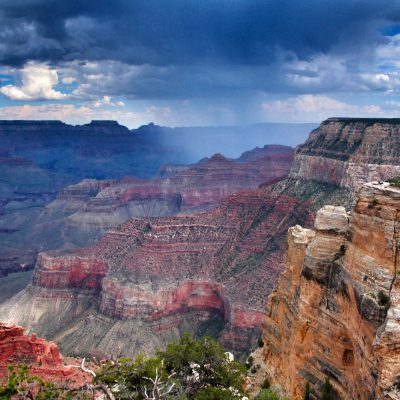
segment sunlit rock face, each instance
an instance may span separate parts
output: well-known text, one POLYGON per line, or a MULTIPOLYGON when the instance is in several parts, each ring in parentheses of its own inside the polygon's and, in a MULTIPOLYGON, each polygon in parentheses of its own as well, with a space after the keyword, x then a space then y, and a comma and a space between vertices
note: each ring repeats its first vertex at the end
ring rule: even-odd
POLYGON ((364 183, 376 180, 382 180, 400 174, 399 160, 400 156, 400 119, 374 119, 332 118, 321 123, 320 127, 313 131, 306 142, 298 147, 296 151, 295 161, 290 174, 294 178, 304 178, 327 182, 340 186, 358 188, 364 183))
MULTIPOLYGON (((197 334, 208 333, 218 337, 224 345, 237 353, 245 353, 255 346, 261 331, 267 297, 276 286, 279 274, 283 269, 287 229, 294 224, 312 228, 315 220, 318 233, 307 257, 308 266, 298 279, 309 278, 310 285, 334 285, 322 262, 324 257, 340 257, 348 240, 347 213, 341 208, 327 209, 315 219, 317 210, 326 204, 343 205, 350 211, 355 196, 352 189, 332 183, 330 172, 318 177, 301 162, 304 146, 297 151, 292 176, 277 183, 261 185, 258 189, 241 191, 222 199, 217 207, 201 213, 157 218, 132 219, 111 230, 98 242, 78 251, 46 253, 36 267, 33 284, 0 308, 0 318, 26 325, 49 338, 56 338, 68 353, 81 351, 101 355, 118 355, 150 352, 188 330, 197 334), (303 165, 302 173, 297 173, 296 165, 303 165)), ((173 184, 175 177, 180 176, 182 214, 197 208, 199 199, 212 199, 216 193, 222 196, 225 186, 218 184, 235 171, 238 182, 245 182, 248 171, 232 168, 232 161, 218 155, 189 168, 167 167, 159 177, 173 184), (201 175, 207 177, 202 187, 201 175), (188 182, 197 182, 193 188, 188 182), (207 193, 207 187, 216 189, 207 193)), ((92 182, 86 182, 97 193, 86 203, 80 220, 90 228, 119 215, 116 211, 148 194, 158 193, 153 186, 146 189, 141 182, 125 180, 118 185, 99 188, 92 182), (95 213, 102 218, 91 219, 95 213)), ((349 158, 357 149, 353 146, 342 146, 341 131, 336 130, 336 138, 327 143, 325 154, 319 146, 319 157, 326 158, 328 165, 333 159, 332 152, 346 153, 349 158)), ((359 293, 361 311, 377 324, 381 320, 360 288, 359 293)), ((82 198, 92 189, 80 189, 75 192, 82 198)), ((337 280, 342 281, 343 268, 336 267, 337 280)), ((321 126, 320 131, 334 124, 338 121, 326 121, 321 126)), ((300 259, 303 244, 298 243, 296 257, 300 259)), ((250 162, 254 157, 248 154, 240 162, 250 162)), ((357 122, 351 121, 350 125, 357 131, 357 122)), ((308 233, 302 240, 309 241, 308 233)), ((388 132, 382 122, 383 132, 388 132)))
POLYGON ((285 270, 281 277, 277 288, 269 298, 263 333, 265 344, 264 357, 273 381, 283 387, 284 391, 295 399, 301 399, 307 382, 311 385, 313 395, 320 396, 326 378, 330 379, 333 398, 350 399, 400 399, 398 387, 400 372, 399 355, 400 351, 399 266, 398 255, 400 196, 400 189, 376 182, 363 185, 355 207, 350 216, 342 207, 325 206, 317 214, 314 231, 307 230, 297 226, 288 230, 285 270))
POLYGON ((15 366, 26 365, 32 375, 39 376, 47 381, 57 385, 62 384, 71 387, 78 387, 83 384, 91 381, 91 376, 83 372, 78 368, 66 365, 65 361, 73 363, 78 366, 78 361, 72 360, 64 360, 60 353, 56 344, 48 342, 34 334, 29 336, 24 334, 24 328, 17 326, 0 323, 0 382, 4 382, 7 379, 9 366, 15 366))
POLYGON ((45 252, 39 256, 32 283, 28 288, 0 307, 0 319, 14 321, 25 325, 46 337, 56 339, 64 351, 76 354, 118 355, 150 352, 187 330, 197 334, 206 333, 219 337, 225 346, 241 355, 254 347, 261 331, 261 323, 264 317, 266 297, 274 287, 282 265, 281 255, 284 242, 279 240, 286 228, 286 223, 312 220, 312 213, 301 205, 303 200, 292 198, 284 193, 274 192, 271 188, 241 192, 224 199, 217 208, 197 215, 163 218, 133 219, 111 230, 93 246, 70 252, 45 252))

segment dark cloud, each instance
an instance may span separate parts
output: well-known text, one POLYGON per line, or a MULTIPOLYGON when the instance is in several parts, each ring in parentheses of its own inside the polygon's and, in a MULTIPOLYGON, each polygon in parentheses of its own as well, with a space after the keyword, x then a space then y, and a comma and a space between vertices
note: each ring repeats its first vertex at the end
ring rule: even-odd
POLYGON ((46 61, 55 63, 77 59, 111 59, 133 64, 170 65, 205 64, 214 63, 242 65, 268 64, 283 56, 306 59, 317 53, 362 51, 383 41, 382 30, 400 20, 400 3, 392 0, 218 0, 84 0, 2 0, 0 7, 0 64, 19 66, 30 60, 46 61))

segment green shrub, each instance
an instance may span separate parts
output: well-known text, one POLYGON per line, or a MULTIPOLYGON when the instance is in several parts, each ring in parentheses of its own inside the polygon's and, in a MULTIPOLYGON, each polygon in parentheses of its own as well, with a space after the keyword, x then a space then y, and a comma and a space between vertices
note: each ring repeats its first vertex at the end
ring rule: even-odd
POLYGON ((194 400, 238 400, 238 397, 233 394, 228 390, 223 388, 207 387, 198 391, 198 393, 194 396, 194 400))
POLYGON ((216 340, 206 337, 196 340, 189 334, 185 334, 179 341, 170 343, 164 351, 158 351, 155 357, 150 358, 140 355, 135 359, 127 358, 122 358, 116 362, 108 362, 97 372, 93 382, 78 389, 58 388, 45 382, 39 378, 29 376, 27 367, 22 367, 18 370, 10 367, 7 382, 0 389, 0 400, 15 398, 42 400, 50 399, 69 400, 80 400, 93 399, 93 393, 113 394, 102 397, 120 400, 125 400, 129 399, 138 400, 144 399, 154 391, 159 393, 159 397, 168 400, 184 400, 241 399, 244 395, 243 388, 245 372, 244 366, 236 361, 230 361, 222 348, 216 340), (34 395, 25 392, 30 388, 34 384, 34 395))
POLYGON ((277 393, 270 389, 261 389, 261 390, 259 393, 255 398, 255 400, 287 400, 284 398, 280 397, 277 393))
POLYGON ((245 373, 245 367, 236 361, 229 361, 224 351, 217 341, 207 337, 196 340, 190 334, 186 334, 178 341, 170 343, 164 351, 158 351, 155 357, 147 359, 142 355, 134 360, 130 359, 122 359, 114 365, 110 363, 100 372, 101 381, 109 387, 119 387, 118 391, 115 395, 117 399, 141 399, 145 397, 145 391, 149 392, 152 386, 150 380, 157 377, 162 383, 163 387, 167 388, 173 385, 173 389, 169 394, 171 398, 176 399, 180 396, 189 399, 211 399, 223 391, 225 395, 232 395, 224 389, 232 388, 231 390, 243 395, 243 385, 245 373))
POLYGON ((392 185, 390 186, 400 187, 400 176, 395 176, 397 177, 394 177, 387 179, 387 183, 388 182, 392 185))
MULTIPOLYGON (((45 382, 42 378, 29 374, 28 367, 25 365, 16 367, 10 366, 8 368, 7 382, 2 386, 0 386, 0 399, 3 400, 15 398, 22 399, 34 399, 38 400, 55 399, 69 399, 71 395, 66 391, 59 390, 51 383, 45 382)), ((79 395, 73 398, 79 399, 83 399, 84 397, 78 394, 79 395)))

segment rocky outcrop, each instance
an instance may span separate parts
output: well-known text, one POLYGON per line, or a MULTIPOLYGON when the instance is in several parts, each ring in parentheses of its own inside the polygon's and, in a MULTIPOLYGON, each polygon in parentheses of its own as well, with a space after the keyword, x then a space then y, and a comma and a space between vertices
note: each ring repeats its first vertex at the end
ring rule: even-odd
POLYGON ((285 270, 280 279, 278 286, 269 299, 263 333, 265 343, 264 358, 274 383, 281 385, 285 393, 295 399, 301 399, 306 383, 310 384, 312 395, 319 399, 326 378, 331 382, 331 398, 352 399, 400 399, 399 385, 400 367, 399 360, 400 342, 398 254, 399 232, 400 190, 385 183, 376 183, 364 184, 351 216, 341 207, 326 206, 318 212, 313 231, 297 226, 289 229, 287 243, 285 270))
POLYGON ((358 188, 364 183, 376 180, 383 180, 400 174, 399 158, 400 154, 400 120, 395 119, 335 118, 331 118, 321 123, 319 128, 313 131, 306 142, 297 148, 295 160, 290 176, 299 179, 313 179, 341 186, 358 188))
POLYGON ((191 216, 133 219, 110 231, 94 245, 80 250, 66 253, 52 252, 42 253, 36 267, 32 285, 0 307, 0 318, 28 326, 46 337, 56 340, 68 354, 124 355, 151 351, 188 330, 197 334, 206 333, 220 338, 224 345, 238 354, 243 354, 254 346, 260 334, 261 324, 264 317, 266 298, 275 286, 283 263, 284 235, 289 224, 299 223, 312 224, 314 209, 318 204, 343 200, 345 192, 325 184, 289 181, 282 184, 256 190, 241 191, 224 199, 217 208, 191 216))
POLYGON ((47 381, 54 383, 61 383, 65 386, 76 387, 91 381, 90 375, 82 372, 79 368, 75 368, 71 366, 66 366, 57 346, 53 343, 45 341, 34 334, 28 336, 24 334, 24 328, 17 326, 0 323, 0 383, 6 379, 8 366, 14 366, 27 365, 31 374, 42 378, 47 381))
MULTIPOLYGON (((131 354, 137 351, 150 352, 186 330, 200 334, 206 332, 220 338, 224 345, 239 353, 249 350, 255 343, 260 332, 267 297, 276 285, 277 278, 282 269, 286 233, 289 226, 298 224, 308 227, 312 227, 317 209, 327 204, 345 204, 348 210, 354 199, 353 190, 332 183, 331 174, 314 175, 296 175, 297 167, 291 171, 296 178, 289 178, 272 185, 262 185, 259 189, 240 192, 223 199, 218 207, 199 214, 128 221, 117 228, 111 229, 99 242, 82 250, 66 253, 47 253, 45 265, 39 263, 35 272, 34 284, 0 307, 0 318, 26 325, 49 338, 56 338, 67 352, 81 351, 104 354, 131 354), (96 277, 97 287, 59 285, 57 279, 51 280, 51 269, 60 263, 64 277, 71 276, 68 263, 60 260, 67 259, 104 263, 106 272, 96 277)), ((347 234, 338 228, 330 229, 324 227, 330 221, 317 220, 319 233, 314 240, 320 241, 327 256, 341 257, 347 234), (329 240, 332 232, 336 239, 331 248, 329 240)), ((342 280, 342 268, 334 267, 336 281, 327 276, 319 260, 325 254, 310 246, 309 268, 304 272, 317 286, 342 280)), ((327 162, 335 160, 331 154, 343 152, 338 129, 336 142, 327 143, 327 162)), ((172 179, 171 175, 189 175, 188 182, 193 179, 186 169, 172 167, 163 173, 164 179, 172 179)), ((129 201, 132 192, 124 190, 133 183, 125 183, 115 198, 129 201)), ((204 160, 207 165, 214 163, 231 165, 231 161, 218 156, 213 160, 204 160)), ((363 307, 371 303, 361 290, 359 294, 363 307)), ((336 210, 338 226, 343 222, 343 210, 336 210)), ((358 149, 346 145, 345 152, 350 156, 358 149)), ((104 191, 112 196, 112 185, 100 191, 96 198, 104 191)), ((372 157, 374 146, 367 147, 365 151, 372 157)), ((302 156, 300 149, 296 156, 295 166, 302 163, 296 159, 302 156)), ((100 199, 98 204, 107 209, 107 203, 100 199)), ((337 123, 329 120, 321 126, 337 123)), ((382 318, 371 311, 374 319, 382 318)), ((201 187, 201 181, 197 180, 195 184, 201 187)), ((328 302, 329 308, 337 305, 328 302)), ((360 166, 365 162, 360 158, 360 166)))
POLYGON ((204 210, 217 205, 222 198, 246 188, 254 188, 263 183, 268 185, 283 179, 288 175, 293 158, 293 150, 288 146, 269 145, 262 148, 257 148, 244 154, 243 159, 231 160, 219 154, 203 159, 199 163, 188 166, 164 166, 161 170, 159 178, 148 180, 127 177, 120 180, 85 180, 76 185, 72 185, 61 191, 57 199, 48 205, 42 214, 35 229, 36 237, 42 235, 43 225, 47 225, 46 236, 52 235, 47 240, 47 244, 54 244, 52 248, 57 247, 56 238, 60 249, 69 245, 81 246, 90 244, 103 235, 105 231, 120 224, 133 217, 154 217, 175 215, 179 213, 191 213, 204 210))

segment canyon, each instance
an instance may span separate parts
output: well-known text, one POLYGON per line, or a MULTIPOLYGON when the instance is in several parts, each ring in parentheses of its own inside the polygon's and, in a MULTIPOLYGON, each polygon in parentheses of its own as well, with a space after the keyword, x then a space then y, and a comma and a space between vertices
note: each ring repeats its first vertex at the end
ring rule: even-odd
POLYGON ((254 347, 261 333, 267 298, 276 286, 279 275, 284 267, 285 236, 289 227, 297 224, 312 228, 317 210, 328 203, 334 206, 344 205, 350 211, 356 198, 354 191, 371 178, 372 171, 380 170, 379 179, 384 179, 397 174, 396 158, 387 156, 397 148, 399 122, 391 120, 334 119, 325 121, 311 133, 308 141, 296 149, 294 162, 288 178, 273 184, 262 185, 257 189, 242 191, 223 198, 217 207, 196 214, 150 218, 132 219, 108 231, 98 242, 78 250, 44 252, 39 256, 31 285, 0 306, 0 319, 24 325, 43 336, 57 341, 64 352, 105 356, 110 355, 134 355, 140 352, 149 353, 186 331, 218 337, 225 346, 237 354, 244 354, 254 347), (348 159, 360 169, 356 179, 346 182, 348 159), (370 135, 370 131, 383 132, 380 136, 370 135), (381 140, 387 134, 391 140, 381 140), (355 137, 360 139, 354 147, 355 137))
POLYGON ((399 228, 400 190, 387 183, 374 182, 363 185, 352 213, 348 213, 343 207, 324 206, 317 214, 313 231, 297 225, 289 229, 284 273, 280 277, 279 285, 269 299, 263 333, 264 345, 263 354, 271 379, 282 387, 286 395, 294 399, 302 399, 306 383, 310 385, 312 395, 319 399, 325 382, 329 378, 332 399, 399 399, 400 368, 399 359, 400 348, 399 291, 399 228))
MULTIPOLYGON (((93 121, 89 124, 73 126, 59 121, 0 121, 0 276, 12 272, 33 268, 38 252, 56 248, 69 248, 91 243, 108 229, 132 216, 154 216, 175 214, 179 210, 180 196, 167 188, 171 175, 180 170, 181 166, 191 164, 212 153, 213 149, 224 148, 232 153, 248 148, 252 143, 268 143, 268 137, 275 138, 278 144, 304 135, 308 126, 300 124, 268 124, 240 129, 236 127, 216 128, 164 128, 151 124, 131 130, 115 121, 93 121), (95 201, 83 212, 87 222, 79 226, 80 217, 66 221, 76 208, 78 202, 83 205, 83 197, 94 197, 107 186, 113 185, 120 193, 129 180, 123 177, 131 177, 131 186, 138 186, 119 198, 109 191, 107 195, 95 201), (145 181, 152 178, 163 178, 159 175, 161 167, 168 179, 159 180, 146 186, 145 181), (196 135, 204 136, 203 145, 191 143, 196 135), (110 216, 112 205, 106 206, 107 202, 124 202, 119 206, 114 203, 114 217, 110 216), (291 134, 282 134, 283 127, 291 134)), ((232 178, 229 183, 228 158, 225 167, 226 176, 215 176, 224 180, 224 188, 211 187, 215 194, 206 192, 206 180, 197 196, 197 201, 214 196, 213 205, 219 196, 232 193, 226 186, 233 185, 232 178)), ((236 178, 241 182, 234 189, 257 186, 261 182, 250 178, 256 171, 250 169, 247 175, 239 169, 236 178), (244 178, 249 179, 249 185, 244 185, 244 178)), ((199 178, 191 183, 201 186, 200 171, 199 178)), ((240 164, 255 161, 238 159, 240 164)), ((285 170, 290 167, 289 156, 285 170)), ((264 175, 269 173, 264 169, 264 175)))
POLYGON ((96 121, 80 126, 72 126, 59 121, 11 121, 0 121, 0 275, 33 267, 37 253, 46 248, 46 241, 35 240, 36 236, 30 229, 40 217, 44 208, 55 199, 60 191, 67 186, 78 182, 85 178, 110 179, 120 178, 130 174, 144 178, 154 176, 163 163, 188 163, 190 160, 181 149, 162 146, 154 140, 134 134, 127 128, 114 121, 96 121))
POLYGON ((197 163, 186 166, 163 166, 156 178, 147 180, 129 177, 118 180, 85 180, 75 185, 69 186, 62 190, 54 201, 47 205, 32 230, 32 236, 39 238, 43 233, 47 236, 40 241, 45 242, 49 248, 58 248, 88 245, 101 237, 107 230, 120 224, 133 217, 154 217, 193 213, 206 210, 216 205, 224 197, 247 188, 256 188, 261 184, 271 184, 287 177, 293 160, 293 149, 287 146, 267 145, 244 153, 238 160, 227 159, 222 154, 216 154, 197 163))

